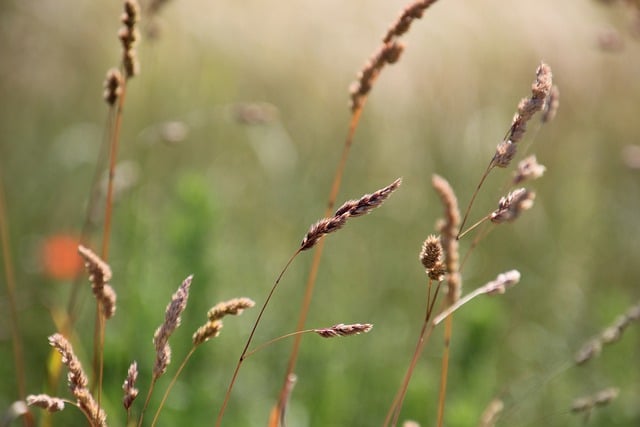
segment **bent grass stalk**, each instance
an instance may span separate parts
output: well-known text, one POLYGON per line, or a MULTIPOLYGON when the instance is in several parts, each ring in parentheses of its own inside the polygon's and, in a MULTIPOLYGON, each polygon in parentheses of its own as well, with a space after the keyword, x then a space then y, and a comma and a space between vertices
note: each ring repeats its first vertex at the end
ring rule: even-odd
MULTIPOLYGON (((351 117, 341 156, 335 172, 328 198, 327 207, 324 214, 325 217, 329 215, 333 208, 339 192, 345 167, 359 122, 370 91, 374 83, 385 64, 385 61, 378 61, 376 71, 366 74, 365 73, 372 61, 361 71, 358 81, 350 88, 351 96, 351 117), (362 83, 366 78, 366 84, 362 83)), ((381 51, 392 46, 393 54, 387 57, 389 65, 397 62, 404 47, 393 40, 408 32, 413 21, 422 17, 423 12, 438 0, 416 0, 404 9, 398 18, 385 34, 381 51)), ((305 325, 315 286, 318 271, 325 243, 321 241, 316 248, 305 287, 305 291, 297 323, 297 330, 303 330, 305 325)), ((272 410, 271 420, 281 419, 290 391, 289 378, 293 375, 298 357, 302 335, 297 335, 294 340, 283 382, 279 395, 277 404, 272 410)), ((270 422, 270 427, 278 427, 270 422)), ((383 54, 373 56, 382 58, 383 54)))

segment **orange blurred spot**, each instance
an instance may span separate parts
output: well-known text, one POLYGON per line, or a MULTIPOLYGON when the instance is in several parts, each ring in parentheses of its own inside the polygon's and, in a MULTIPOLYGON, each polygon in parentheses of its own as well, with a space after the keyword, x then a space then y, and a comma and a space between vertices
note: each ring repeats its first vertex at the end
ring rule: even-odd
POLYGON ((81 273, 83 266, 83 262, 78 252, 79 239, 70 235, 59 234, 46 238, 42 244, 41 249, 42 261, 44 274, 51 278, 59 280, 71 280, 81 273))

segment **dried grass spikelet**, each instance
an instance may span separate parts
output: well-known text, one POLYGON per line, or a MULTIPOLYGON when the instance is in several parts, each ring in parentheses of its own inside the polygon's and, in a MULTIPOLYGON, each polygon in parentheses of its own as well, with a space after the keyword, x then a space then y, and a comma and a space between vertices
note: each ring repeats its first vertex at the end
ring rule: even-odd
POLYGON ((437 0, 417 0, 403 10, 400 15, 387 31, 383 37, 382 44, 358 74, 357 81, 352 84, 350 88, 351 101, 350 106, 352 112, 359 110, 362 106, 376 79, 383 68, 387 64, 392 64, 398 61, 404 49, 404 45, 400 43, 397 39, 408 31, 413 21, 421 18, 425 10, 437 0))
POLYGON ((113 106, 121 94, 122 93, 123 79, 122 75, 117 68, 113 68, 108 71, 104 83, 103 99, 111 106, 113 106))
POLYGON ((531 155, 520 161, 516 170, 511 184, 515 185, 519 184, 527 180, 534 180, 539 178, 545 173, 546 167, 538 163, 535 155, 531 155))
POLYGON ((560 101, 560 93, 559 89, 557 85, 553 85, 544 103, 541 120, 543 123, 547 123, 553 120, 557 113, 559 107, 560 101))
POLYGON ((79 360, 75 354, 71 345, 61 334, 57 333, 49 337, 49 343, 62 355, 62 363, 68 368, 68 385, 72 393, 77 400, 77 404, 89 419, 92 425, 99 426, 106 426, 106 414, 98 405, 87 387, 88 381, 81 364, 79 360))
POLYGON ((380 48, 369 60, 358 74, 357 81, 351 84, 350 89, 350 94, 351 100, 350 107, 352 112, 361 108, 376 79, 383 68, 387 64, 392 64, 398 61, 404 49, 404 45, 395 41, 390 41, 384 43, 380 48))
POLYGON ((602 331, 598 336, 587 341, 574 356, 575 363, 579 366, 596 357, 600 354, 604 347, 612 344, 620 340, 625 330, 631 323, 640 319, 640 304, 636 304, 628 309, 625 313, 617 317, 614 322, 602 331))
POLYGON ((63 410, 65 405, 63 400, 59 398, 50 396, 46 394, 40 394, 36 395, 28 395, 26 398, 26 402, 28 406, 34 406, 39 407, 48 411, 49 412, 58 412, 63 410))
POLYGON ((403 422, 402 427, 420 427, 420 425, 418 422, 411 420, 407 420, 403 422))
POLYGON ((433 280, 439 281, 443 279, 446 272, 446 269, 442 261, 443 249, 438 236, 430 235, 423 243, 419 258, 428 276, 433 280))
POLYGON ((495 280, 491 281, 469 293, 457 300, 438 315, 432 322, 435 327, 437 325, 468 302, 480 295, 489 295, 504 294, 507 289, 514 286, 520 281, 521 275, 519 271, 515 270, 511 270, 504 273, 499 274, 495 280))
POLYGON ((245 309, 255 307, 255 302, 248 298, 242 298, 235 298, 228 301, 217 304, 208 311, 207 316, 210 321, 214 321, 222 319, 225 315, 240 315, 245 309))
POLYGON ((205 324, 198 328, 196 332, 192 335, 192 340, 195 347, 209 340, 218 336, 223 326, 222 318, 228 315, 241 315, 245 309, 255 307, 255 301, 245 297, 240 298, 236 298, 223 302, 217 304, 209 310, 207 314, 208 320, 205 324))
POLYGON ((593 395, 574 399, 571 406, 571 412, 576 413, 584 413, 588 416, 591 410, 592 410, 597 406, 606 406, 618 397, 619 393, 619 388, 611 387, 602 390, 593 395))
POLYGON ((194 275, 189 275, 181 284, 176 292, 172 296, 171 300, 166 309, 164 322, 156 329, 153 340, 156 351, 156 361, 154 365, 153 373, 156 378, 163 374, 171 360, 171 351, 168 340, 171 335, 181 323, 181 315, 187 304, 189 293, 189 289, 194 275))
POLYGON ((328 328, 314 329, 312 331, 324 338, 331 338, 339 336, 345 336, 356 335, 362 333, 367 333, 372 329, 373 325, 366 323, 364 324, 336 324, 328 328))
POLYGON ((535 113, 543 109, 547 97, 551 91, 552 83, 552 74, 551 69, 546 63, 541 63, 536 72, 536 79, 532 85, 531 93, 531 97, 522 99, 519 104, 510 128, 502 142, 498 145, 490 166, 490 168, 494 167, 507 167, 516 153, 517 148, 517 144, 522 138, 526 130, 526 125, 535 113))
POLYGON ((129 78, 139 74, 139 66, 136 53, 134 47, 135 43, 139 38, 139 33, 137 27, 140 14, 140 9, 137 0, 124 0, 124 12, 121 17, 123 25, 117 33, 123 47, 122 62, 126 77, 129 78))
POLYGON ((208 321, 207 323, 197 329, 197 331, 193 334, 192 339, 193 345, 197 346, 209 340, 218 336, 224 324, 220 321, 208 321))
POLYGON ((504 409, 504 404, 501 399, 495 398, 489 403, 485 409, 482 414, 479 422, 478 427, 493 427, 495 424, 499 415, 504 409))
POLYGON ((367 214, 382 204, 400 185, 402 181, 400 177, 391 184, 371 194, 367 194, 356 200, 350 200, 346 202, 336 211, 332 217, 324 218, 312 225, 305 236, 302 242, 299 250, 302 251, 310 249, 325 235, 338 230, 344 226, 348 218, 360 216, 367 214))
POLYGON ((438 194, 444 209, 444 220, 439 226, 441 244, 444 251, 444 263, 446 270, 446 276, 448 292, 447 295, 448 305, 454 304, 460 297, 462 289, 462 280, 459 270, 459 247, 457 237, 459 231, 460 215, 457 199, 453 190, 447 180, 438 175, 434 174, 432 178, 432 186, 438 194))
POLYGON ((137 362, 134 361, 130 366, 128 370, 127 375, 123 384, 122 388, 124 392, 123 405, 126 410, 129 410, 133 402, 137 398, 139 391, 135 386, 137 380, 138 374, 137 362))
POLYGON ((501 198, 498 204, 498 209, 490 214, 490 220, 497 224, 513 221, 518 218, 522 211, 530 209, 533 205, 533 202, 535 198, 535 193, 524 188, 520 188, 511 192, 505 197, 501 198))
POLYGON ((388 42, 396 38, 401 36, 409 30, 413 21, 422 18, 424 11, 437 0, 418 0, 404 9, 396 20, 388 30, 383 39, 383 42, 388 42))
POLYGON ((102 309, 106 320, 114 316, 116 308, 116 296, 115 292, 109 283, 112 277, 112 271, 108 264, 107 264, 91 250, 81 245, 77 248, 79 253, 85 261, 85 266, 89 275, 89 279, 92 285, 92 290, 102 309))

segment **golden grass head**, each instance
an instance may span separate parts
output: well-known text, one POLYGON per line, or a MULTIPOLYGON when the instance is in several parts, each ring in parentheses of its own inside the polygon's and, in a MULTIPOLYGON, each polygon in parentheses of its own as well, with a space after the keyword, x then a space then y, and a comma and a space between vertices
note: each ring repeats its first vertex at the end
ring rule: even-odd
POLYGON ((329 327, 330 328, 315 329, 312 331, 324 338, 331 338, 339 336, 346 336, 355 335, 368 332, 372 329, 373 325, 366 323, 364 324, 351 324, 347 325, 343 324, 339 324, 329 327))
POLYGON ((241 298, 235 298, 228 301, 217 304, 208 311, 207 315, 208 319, 212 322, 222 319, 225 315, 240 315, 245 309, 255 307, 255 302, 248 298, 243 297, 241 298))
POLYGON ((86 269, 89 274, 89 279, 92 285, 92 290, 102 309, 106 319, 110 319, 115 314, 116 308, 116 293, 109 283, 112 276, 112 271, 108 264, 99 257, 90 249, 80 245, 77 250, 84 260, 86 269))
POLYGON ((77 404, 81 409, 90 419, 92 425, 99 426, 106 426, 106 414, 98 405, 87 387, 88 381, 81 364, 79 360, 75 354, 71 345, 63 335, 56 333, 49 337, 49 342, 60 354, 62 358, 62 363, 68 368, 68 385, 72 393, 77 400, 77 404))
POLYGON ((219 320, 215 320, 213 321, 209 321, 204 325, 198 328, 196 332, 192 335, 192 341, 195 346, 199 345, 207 341, 212 338, 219 336, 220 332, 223 327, 223 322, 219 320))
POLYGON ((36 395, 28 395, 26 398, 26 402, 28 406, 32 406, 39 407, 48 411, 49 412, 58 412, 63 410, 65 405, 63 400, 59 398, 50 396, 46 394, 40 394, 36 395))

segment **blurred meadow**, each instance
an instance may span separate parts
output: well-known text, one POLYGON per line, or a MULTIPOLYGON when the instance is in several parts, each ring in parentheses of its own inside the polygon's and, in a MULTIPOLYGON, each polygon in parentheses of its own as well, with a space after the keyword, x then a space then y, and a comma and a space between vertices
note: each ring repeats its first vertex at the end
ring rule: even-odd
MULTIPOLYGON (((508 129, 520 98, 527 96, 541 60, 550 65, 561 95, 557 118, 542 127, 534 116, 518 154, 535 154, 548 171, 529 186, 536 191, 535 205, 513 224, 498 225, 470 255, 463 275, 464 293, 513 268, 522 272, 521 282, 502 296, 477 298, 459 311, 454 320, 444 425, 475 426, 488 402, 499 396, 506 405, 497 426, 640 426, 640 329, 635 325, 598 357, 577 368, 572 361, 577 350, 640 299, 640 7, 624 1, 489 0, 470 2, 439 0, 402 39, 407 47, 398 63, 383 69, 367 101, 347 164, 338 203, 370 193, 403 176, 403 185, 379 209, 327 237, 307 324, 311 329, 342 323, 373 323, 370 333, 328 340, 305 335, 296 371, 298 378, 287 412, 287 426, 380 426, 411 359, 424 314, 426 274, 417 257, 424 239, 434 231, 443 209, 430 181, 435 172, 450 181, 464 210, 496 147, 508 129), (573 399, 617 386, 619 398, 589 415, 570 413, 573 399)), ((146 394, 155 355, 152 338, 172 294, 184 278, 194 273, 189 304, 170 342, 174 358, 150 403, 154 409, 191 343, 191 336, 215 303, 242 295, 256 300, 257 307, 225 322, 221 335, 198 348, 169 397, 158 425, 212 425, 257 311, 283 266, 297 249, 310 224, 321 218, 349 124, 348 88, 406 2, 402 1, 284 1, 169 1, 151 23, 141 18, 142 37, 136 48, 142 72, 128 83, 116 173, 116 192, 109 263, 118 300, 116 315, 106 324, 103 404, 111 426, 125 426, 121 387, 130 362, 138 361, 142 399, 146 394)), ((0 169, 15 277, 19 333, 23 342, 27 393, 69 396, 64 373, 56 385, 48 384, 52 354, 46 338, 60 328, 74 282, 69 276, 79 258, 53 237, 78 238, 94 195, 88 230, 90 246, 99 249, 103 224, 107 107, 100 95, 106 70, 118 64, 121 2, 27 1, 6 0, 0 3, 0 169)), ((286 339, 246 359, 240 372, 222 425, 265 426, 281 386, 292 341, 286 339)), ((294 330, 313 254, 304 252, 291 264, 257 330, 254 346, 294 330)), ((401 418, 435 426, 442 351, 442 328, 436 328, 412 377, 401 418)), ((0 296, 0 394, 1 413, 18 399, 4 261, 0 296)), ((84 270, 80 279, 78 321, 70 339, 87 372, 91 367, 95 304, 84 270)), ((471 223, 495 209, 512 171, 499 169, 489 176, 470 214, 471 223)), ((48 417, 39 409, 32 410, 40 425, 85 425, 86 421, 74 407, 48 417)), ((463 256, 474 238, 471 234, 460 241, 463 256)))

